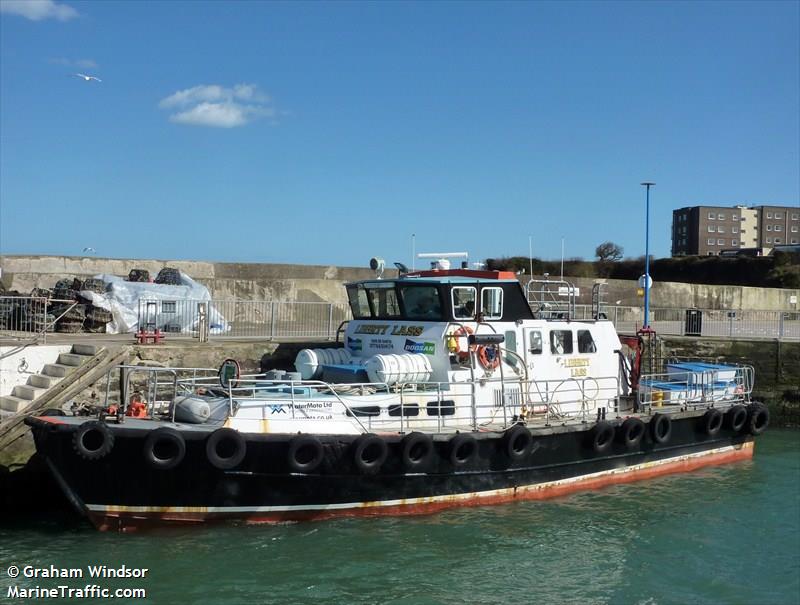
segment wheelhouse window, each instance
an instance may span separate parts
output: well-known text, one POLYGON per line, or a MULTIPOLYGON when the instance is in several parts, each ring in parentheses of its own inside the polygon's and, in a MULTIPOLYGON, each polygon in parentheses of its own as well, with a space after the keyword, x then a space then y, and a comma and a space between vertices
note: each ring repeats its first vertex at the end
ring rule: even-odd
POLYGON ((438 321, 442 321, 442 309, 438 289, 434 286, 400 286, 400 294, 405 310, 407 319, 412 319, 438 321))
POLYGON ((578 349, 579 353, 595 353, 597 350, 596 345, 591 334, 590 330, 578 330, 578 349))
POLYGON ((569 354, 573 353, 573 343, 572 332, 569 330, 553 330, 550 334, 550 339, 551 353, 556 355, 569 354))
POLYGON ((453 315, 454 319, 473 319, 475 315, 475 310, 477 295, 477 290, 473 287, 453 287, 451 292, 453 315))
POLYGON ((365 284, 368 298, 374 317, 401 317, 400 309, 394 282, 372 282, 365 284))
POLYGON ((354 319, 365 319, 370 317, 371 315, 369 304, 366 291, 362 285, 354 286, 347 286, 347 292, 350 306, 354 319))
POLYGON ((481 296, 481 310, 484 320, 488 320, 501 319, 503 311, 503 292, 502 288, 496 287, 491 287, 482 289, 481 296))

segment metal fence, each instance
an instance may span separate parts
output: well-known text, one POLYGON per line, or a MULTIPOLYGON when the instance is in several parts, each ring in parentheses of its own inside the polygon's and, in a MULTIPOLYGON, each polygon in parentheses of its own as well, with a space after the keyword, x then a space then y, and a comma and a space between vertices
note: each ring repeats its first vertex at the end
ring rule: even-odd
MULTIPOLYGON (((31 296, 11 296, 5 295, 0 297, 0 335, 17 339, 36 339, 46 343, 46 335, 55 331, 57 323, 72 311, 77 305, 76 301, 70 300, 31 296)), ((84 316, 80 316, 79 321, 81 325, 84 321, 84 316)), ((74 324, 75 318, 69 317, 70 322, 74 324)))
MULTIPOLYGON (((141 300, 138 309, 138 329, 158 329, 164 332, 197 336, 201 324, 199 308, 205 304, 210 337, 273 338, 334 338, 341 323, 352 318, 347 303, 226 300, 141 300)), ((654 308, 650 312, 650 326, 658 333, 666 335, 680 335, 800 340, 800 311, 722 310, 654 308)), ((56 301, 40 297, 0 296, 0 335, 21 338, 46 335, 75 301, 56 301)), ((643 325, 643 309, 639 307, 619 306, 605 306, 603 312, 620 333, 633 333, 643 325)), ((574 305, 575 319, 592 319, 592 305, 574 305)))
MULTIPOLYGON (((727 310, 651 308, 649 325, 659 334, 672 335, 760 338, 800 340, 800 311, 727 310)), ((607 306, 604 311, 607 318, 613 322, 618 332, 633 333, 643 326, 644 314, 643 309, 639 307, 607 306)), ((576 305, 576 319, 591 319, 591 305, 576 305)))
POLYGON ((351 318, 349 305, 343 303, 309 302, 248 301, 242 300, 221 301, 179 300, 175 301, 155 300, 141 300, 139 304, 138 328, 150 331, 157 329, 167 333, 179 333, 199 336, 202 328, 204 313, 208 324, 208 334, 211 338, 222 337, 261 338, 269 339, 281 337, 333 338, 340 324, 351 318))

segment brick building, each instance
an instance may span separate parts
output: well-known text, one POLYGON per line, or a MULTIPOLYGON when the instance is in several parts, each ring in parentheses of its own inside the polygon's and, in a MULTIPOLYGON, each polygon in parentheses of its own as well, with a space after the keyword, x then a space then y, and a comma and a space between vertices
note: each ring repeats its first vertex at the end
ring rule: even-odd
POLYGON ((800 207, 780 206, 735 206, 731 207, 717 206, 694 206, 673 210, 672 233, 672 256, 695 255, 717 255, 723 250, 747 248, 771 248, 777 245, 800 244, 800 207))

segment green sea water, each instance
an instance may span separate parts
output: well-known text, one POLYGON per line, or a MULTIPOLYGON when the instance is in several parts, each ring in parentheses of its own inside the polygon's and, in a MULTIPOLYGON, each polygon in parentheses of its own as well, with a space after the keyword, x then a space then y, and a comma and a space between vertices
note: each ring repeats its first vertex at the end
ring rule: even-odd
MULTIPOLYGON (((7 520, 0 528, 0 604, 45 601, 13 597, 16 588, 96 585, 105 588, 146 589, 147 599, 116 598, 111 602, 231 604, 279 603, 482 604, 570 603, 669 604, 800 604, 800 431, 771 430, 757 440, 754 460, 546 501, 454 510, 430 516, 344 520, 267 526, 225 525, 134 534, 101 533, 70 517, 7 520), (8 566, 79 568, 101 564, 149 569, 145 578, 118 580, 8 577, 8 566)), ((50 598, 51 602, 98 602, 102 601, 50 598)))

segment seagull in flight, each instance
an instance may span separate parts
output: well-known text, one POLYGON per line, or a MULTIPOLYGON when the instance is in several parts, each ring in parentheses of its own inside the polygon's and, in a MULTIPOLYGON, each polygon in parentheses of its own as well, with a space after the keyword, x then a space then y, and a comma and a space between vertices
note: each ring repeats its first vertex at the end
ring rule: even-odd
POLYGON ((103 81, 98 78, 94 76, 87 75, 80 73, 76 73, 75 76, 78 77, 82 78, 86 81, 88 82, 92 80, 94 80, 99 82, 103 81))

